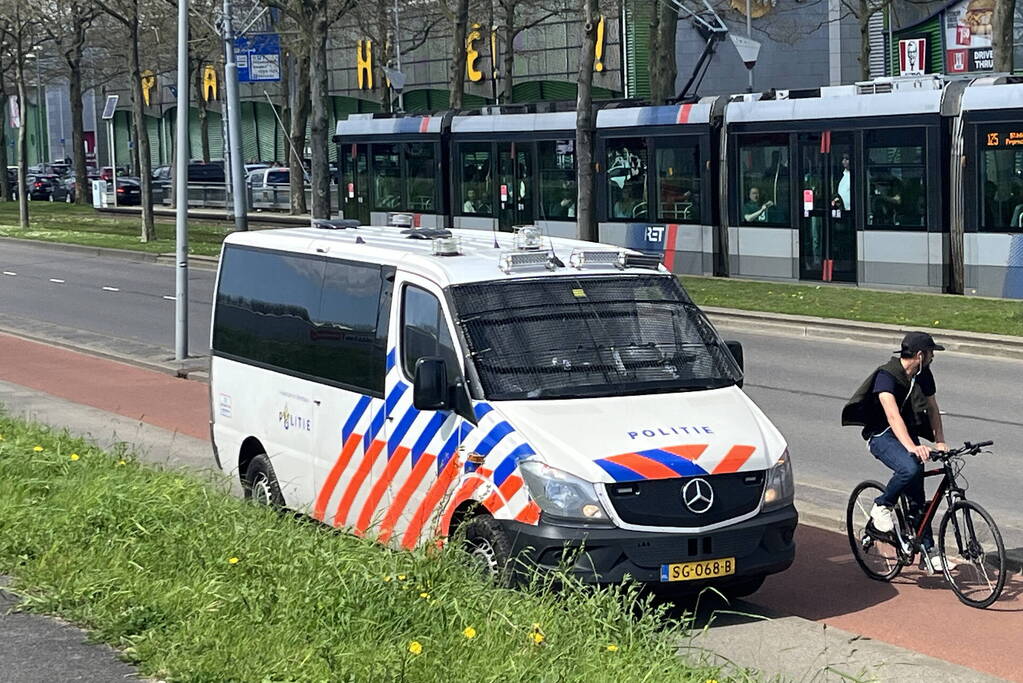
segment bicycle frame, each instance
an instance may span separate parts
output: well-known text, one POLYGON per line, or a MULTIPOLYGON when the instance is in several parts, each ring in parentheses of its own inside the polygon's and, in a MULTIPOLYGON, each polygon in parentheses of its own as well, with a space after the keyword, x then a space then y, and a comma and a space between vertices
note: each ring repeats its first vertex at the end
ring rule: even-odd
MULTIPOLYGON (((924 479, 938 476, 942 477, 930 501, 926 505, 925 510, 913 532, 913 536, 909 539, 902 539, 901 529, 907 528, 910 518, 907 500, 904 496, 900 497, 900 505, 897 511, 900 523, 895 528, 896 535, 910 556, 906 561, 908 562, 912 555, 919 551, 922 538, 925 530, 931 525, 935 518, 939 503, 944 497, 951 508, 956 499, 965 499, 965 492, 957 483, 950 463, 946 461, 942 467, 924 471, 924 479)), ((957 543, 961 544, 958 523, 954 522, 957 543)))

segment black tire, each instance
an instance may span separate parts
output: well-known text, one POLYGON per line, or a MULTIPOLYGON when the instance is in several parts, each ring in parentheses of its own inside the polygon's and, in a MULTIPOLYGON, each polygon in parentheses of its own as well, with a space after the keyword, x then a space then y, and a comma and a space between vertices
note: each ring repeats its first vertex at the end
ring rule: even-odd
POLYGON ((860 567, 869 578, 879 581, 889 582, 898 576, 904 566, 900 560, 895 546, 876 539, 865 532, 866 525, 869 520, 870 507, 865 507, 865 501, 872 505, 874 499, 884 491, 884 486, 877 481, 864 481, 856 486, 851 495, 847 506, 846 523, 848 537, 853 556, 860 567))
POLYGON ((943 560, 945 577, 962 603, 977 608, 986 608, 1000 597, 1006 580, 1005 568, 1006 556, 1002 537, 991 516, 980 506, 970 501, 963 500, 956 503, 943 515, 939 529, 938 550, 943 560), (950 561, 957 563, 955 567, 950 567, 950 561))
POLYGON ((266 454, 259 454, 251 460, 242 481, 245 498, 259 504, 266 505, 277 508, 285 507, 285 501, 280 489, 277 478, 269 458, 266 454))
POLYGON ((487 514, 479 514, 465 524, 462 531, 464 548, 485 574, 489 575, 498 585, 506 587, 511 586, 513 573, 511 568, 512 543, 504 529, 494 518, 487 514))

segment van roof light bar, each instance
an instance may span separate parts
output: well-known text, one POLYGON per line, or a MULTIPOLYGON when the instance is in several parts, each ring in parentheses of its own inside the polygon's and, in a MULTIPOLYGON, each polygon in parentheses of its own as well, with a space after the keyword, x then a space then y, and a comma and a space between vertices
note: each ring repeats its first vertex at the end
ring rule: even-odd
POLYGON ((459 238, 448 233, 447 235, 437 237, 433 239, 432 244, 433 249, 432 253, 436 256, 456 256, 461 254, 461 247, 459 238))
POLYGON ((524 251, 537 251, 543 249, 543 235, 540 229, 534 225, 526 225, 515 228, 514 245, 517 250, 524 251))
POLYGON ((624 268, 624 253, 620 250, 592 250, 574 249, 569 258, 569 266, 576 269, 581 269, 585 267, 603 267, 601 266, 614 267, 620 269, 624 268))
POLYGON ((337 219, 333 220, 325 219, 312 219, 312 228, 331 230, 335 230, 352 229, 360 227, 360 221, 353 219, 337 219))
POLYGON ((542 267, 548 270, 554 270, 558 265, 555 255, 551 250, 542 250, 540 251, 518 251, 502 253, 499 263, 499 267, 504 273, 509 274, 513 271, 530 269, 542 267))

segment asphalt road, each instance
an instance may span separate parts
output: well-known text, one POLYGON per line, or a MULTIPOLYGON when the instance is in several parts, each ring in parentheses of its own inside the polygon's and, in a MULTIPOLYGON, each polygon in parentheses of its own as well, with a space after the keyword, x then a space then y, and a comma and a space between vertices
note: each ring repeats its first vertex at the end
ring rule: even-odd
MULTIPOLYGON (((745 347, 748 392, 787 437, 793 457, 801 502, 830 511, 844 510, 849 490, 863 478, 885 479, 887 471, 867 453, 856 429, 839 427, 840 407, 869 371, 886 360, 891 349, 871 344, 783 337, 743 330, 721 329, 726 337, 740 339, 745 347)), ((59 251, 51 247, 6 243, 0 251, 0 326, 27 327, 45 324, 46 334, 79 344, 84 339, 101 340, 111 351, 126 346, 146 346, 170 356, 174 345, 174 303, 174 267, 59 251)), ((961 354, 939 353, 934 368, 949 443, 994 439, 996 452, 971 459, 964 473, 969 483, 969 496, 987 507, 1001 527, 1008 548, 1023 548, 1023 516, 1019 494, 1023 470, 1023 361, 976 357, 961 354)), ((193 355, 207 353, 214 271, 192 268, 189 275, 190 293, 189 345, 193 355)))

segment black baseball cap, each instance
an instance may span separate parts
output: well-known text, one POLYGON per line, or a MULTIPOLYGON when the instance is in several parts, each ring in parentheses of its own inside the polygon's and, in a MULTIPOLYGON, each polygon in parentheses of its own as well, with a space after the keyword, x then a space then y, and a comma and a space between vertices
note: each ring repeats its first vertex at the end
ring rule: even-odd
POLYGON ((925 332, 915 332, 908 332, 903 339, 901 345, 900 354, 913 355, 920 351, 933 350, 946 350, 943 346, 937 344, 933 339, 931 335, 925 332))

